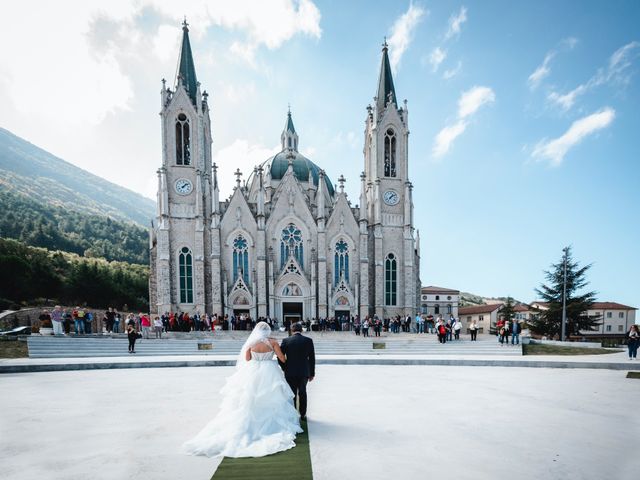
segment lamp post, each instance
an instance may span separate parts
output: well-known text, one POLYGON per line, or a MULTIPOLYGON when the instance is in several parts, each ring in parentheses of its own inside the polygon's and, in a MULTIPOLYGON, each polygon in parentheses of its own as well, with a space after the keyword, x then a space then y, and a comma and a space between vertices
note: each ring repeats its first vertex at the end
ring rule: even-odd
POLYGON ((561 341, 565 341, 566 317, 566 295, 567 273, 567 262, 568 246, 563 249, 563 285, 562 308, 562 313, 561 336, 561 341))

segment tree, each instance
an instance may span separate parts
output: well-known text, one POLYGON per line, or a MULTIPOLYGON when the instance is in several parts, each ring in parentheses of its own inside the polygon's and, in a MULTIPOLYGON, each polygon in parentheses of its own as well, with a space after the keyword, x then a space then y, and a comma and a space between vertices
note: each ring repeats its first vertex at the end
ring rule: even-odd
POLYGON ((502 317, 503 321, 507 322, 507 321, 511 322, 515 316, 514 306, 513 299, 509 296, 508 296, 505 303, 500 310, 500 316, 502 317))
MULTIPOLYGON (((600 323, 600 317, 589 317, 587 313, 595 300, 596 292, 592 291, 580 293, 588 284, 586 274, 592 264, 581 267, 578 262, 573 260, 571 248, 566 247, 566 335, 577 334, 581 331, 595 331, 600 323)), ((558 263, 552 264, 550 270, 544 272, 548 285, 543 284, 536 291, 542 301, 547 303, 548 309, 539 309, 537 318, 528 321, 531 332, 553 338, 560 335, 562 327, 562 314, 564 271, 564 256, 558 263)))

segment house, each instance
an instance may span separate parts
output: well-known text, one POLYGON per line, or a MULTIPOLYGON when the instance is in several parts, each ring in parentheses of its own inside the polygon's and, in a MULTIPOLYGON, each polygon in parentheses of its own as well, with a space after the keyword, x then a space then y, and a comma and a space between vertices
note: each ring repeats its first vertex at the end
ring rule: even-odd
POLYGON ((468 327, 474 319, 478 327, 478 333, 489 333, 495 330, 499 312, 504 305, 500 303, 495 304, 483 305, 459 308, 459 318, 463 327, 463 331, 469 332, 468 327))
POLYGON ((435 286, 428 286, 421 289, 420 304, 420 313, 427 316, 431 315, 435 317, 442 315, 443 319, 452 316, 458 319, 459 313, 460 290, 449 289, 435 286))
MULTIPOLYGON (((636 312, 637 308, 610 301, 608 302, 594 302, 591 307, 587 312, 588 317, 599 317, 600 323, 597 330, 587 331, 583 331, 580 333, 586 335, 619 334, 623 334, 627 332, 632 324, 636 323, 636 312)), ((531 302, 530 316, 538 314, 537 312, 548 310, 549 306, 549 302, 536 302, 531 302)))
MULTIPOLYGON (((599 317, 601 321, 597 333, 600 334, 625 334, 633 324, 636 323, 636 312, 637 308, 628 306, 614 302, 594 302, 587 314, 591 317, 599 317)), ((595 330, 590 332, 581 332, 585 334, 596 334, 595 330)))

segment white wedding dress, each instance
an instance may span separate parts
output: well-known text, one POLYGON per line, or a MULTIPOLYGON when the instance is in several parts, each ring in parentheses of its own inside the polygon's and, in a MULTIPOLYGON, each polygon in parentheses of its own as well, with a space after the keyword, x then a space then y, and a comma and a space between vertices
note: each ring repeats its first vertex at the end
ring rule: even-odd
POLYGON ((293 392, 286 382, 283 372, 275 359, 273 351, 262 353, 251 351, 251 360, 240 365, 234 374, 229 377, 221 391, 222 399, 220 410, 215 418, 195 437, 184 444, 184 450, 189 454, 196 455, 238 457, 258 457, 268 455, 294 447, 296 434, 302 432, 299 422, 299 414, 293 405, 293 392))

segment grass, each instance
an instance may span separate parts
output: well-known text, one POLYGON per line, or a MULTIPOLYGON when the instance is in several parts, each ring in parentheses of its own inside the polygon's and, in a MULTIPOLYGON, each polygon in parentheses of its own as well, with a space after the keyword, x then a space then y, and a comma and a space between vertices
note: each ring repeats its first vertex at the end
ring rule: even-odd
POLYGON ((24 358, 28 357, 28 350, 27 343, 22 341, 5 339, 0 341, 0 358, 24 358))
POLYGON ((640 372, 628 372, 626 378, 639 379, 640 379, 640 372))
POLYGON ((266 480, 313 480, 311 463, 307 422, 301 420, 301 425, 304 431, 297 435, 295 448, 264 457, 248 458, 233 458, 225 457, 214 474, 211 480, 253 480, 257 479, 266 480))
POLYGON ((617 353, 623 350, 617 349, 591 348, 579 347, 573 347, 538 344, 529 344, 527 345, 523 345, 523 355, 592 355, 617 353))

